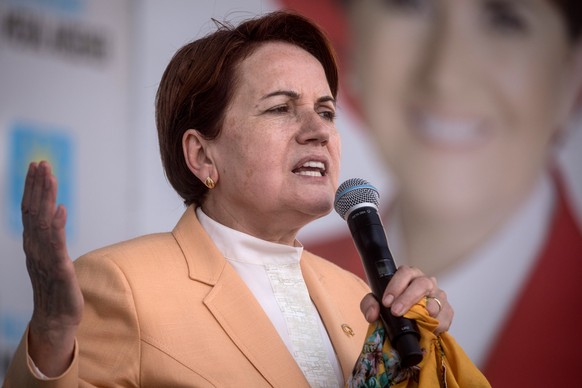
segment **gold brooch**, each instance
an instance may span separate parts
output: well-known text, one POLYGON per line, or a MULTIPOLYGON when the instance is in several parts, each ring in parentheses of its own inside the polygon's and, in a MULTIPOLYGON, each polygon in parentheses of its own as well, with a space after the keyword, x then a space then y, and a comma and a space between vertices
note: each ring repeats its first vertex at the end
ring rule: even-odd
POLYGON ((355 335, 355 334, 352 328, 347 324, 342 324, 341 327, 343 331, 346 335, 350 337, 355 335))

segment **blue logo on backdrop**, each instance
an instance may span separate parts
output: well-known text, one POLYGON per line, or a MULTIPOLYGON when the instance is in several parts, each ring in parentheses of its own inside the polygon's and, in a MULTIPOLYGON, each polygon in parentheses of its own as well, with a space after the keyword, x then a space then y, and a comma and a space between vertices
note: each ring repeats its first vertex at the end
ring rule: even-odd
POLYGON ((9 129, 9 134, 8 197, 8 205, 9 229, 16 234, 20 234, 22 230, 20 203, 22 196, 27 169, 30 162, 46 160, 51 164, 53 173, 57 178, 58 185, 57 202, 64 205, 67 209, 67 239, 73 237, 74 230, 73 223, 74 206, 73 195, 73 152, 72 139, 68 132, 60 128, 28 122, 17 121, 9 129))

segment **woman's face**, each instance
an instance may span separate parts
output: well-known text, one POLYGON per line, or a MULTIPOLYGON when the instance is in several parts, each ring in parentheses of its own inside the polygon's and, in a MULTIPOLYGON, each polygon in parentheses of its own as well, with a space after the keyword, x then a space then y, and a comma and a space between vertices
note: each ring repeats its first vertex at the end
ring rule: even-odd
POLYGON ((568 40, 565 23, 560 13, 546 0, 364 0, 353 2, 349 13, 354 35, 355 65, 364 115, 375 135, 382 154, 400 182, 402 197, 417 210, 439 216, 454 217, 495 209, 507 210, 526 195, 547 162, 557 130, 564 124, 572 104, 577 82, 575 46, 568 40))
POLYGON ((238 230, 272 241, 293 240, 298 229, 313 220, 326 214, 332 209, 334 195, 337 188, 340 158, 340 140, 334 124, 335 104, 322 66, 316 58, 297 46, 280 42, 262 44, 238 66, 235 90, 231 104, 227 109, 221 134, 211 145, 210 151, 218 171, 219 180, 216 188, 211 191, 205 206, 213 206, 213 212, 219 212, 221 221, 238 230))

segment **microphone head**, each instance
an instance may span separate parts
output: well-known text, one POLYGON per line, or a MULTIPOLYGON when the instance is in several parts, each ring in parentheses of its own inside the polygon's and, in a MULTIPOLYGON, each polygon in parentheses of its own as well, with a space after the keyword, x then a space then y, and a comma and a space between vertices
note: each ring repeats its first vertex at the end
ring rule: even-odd
POLYGON ((379 195, 378 191, 375 187, 365 180, 360 178, 351 178, 340 185, 336 192, 334 204, 334 207, 337 213, 344 219, 346 219, 353 209, 365 206, 372 206, 378 209, 379 205, 379 195))

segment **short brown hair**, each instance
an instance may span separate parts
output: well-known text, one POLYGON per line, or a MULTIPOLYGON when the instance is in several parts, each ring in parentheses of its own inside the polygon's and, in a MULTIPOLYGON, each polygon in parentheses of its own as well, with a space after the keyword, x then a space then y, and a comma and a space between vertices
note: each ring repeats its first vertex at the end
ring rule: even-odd
POLYGON ((197 129, 206 139, 215 139, 220 133, 226 110, 232 98, 237 81, 236 67, 261 44, 272 41, 283 41, 298 46, 311 54, 322 64, 332 95, 336 99, 338 88, 338 73, 336 56, 328 39, 321 29, 312 21, 301 15, 287 11, 278 11, 245 21, 236 27, 218 22, 216 31, 190 43, 178 50, 169 63, 162 77, 156 96, 156 119, 161 157, 166 176, 173 187, 183 199, 186 205, 202 203, 208 190, 204 184, 192 174, 185 161, 182 146, 182 137, 187 129, 197 129))

